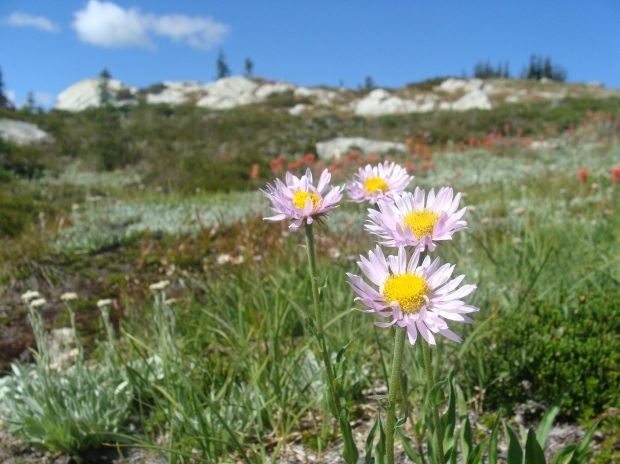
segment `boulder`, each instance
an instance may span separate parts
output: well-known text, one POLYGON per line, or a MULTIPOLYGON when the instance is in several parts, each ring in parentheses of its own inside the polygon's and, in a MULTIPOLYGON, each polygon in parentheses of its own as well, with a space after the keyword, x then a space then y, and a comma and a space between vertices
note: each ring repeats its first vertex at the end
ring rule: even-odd
POLYGON ((372 91, 366 96, 354 104, 354 114, 361 116, 377 116, 391 114, 399 114, 416 112, 420 111, 418 104, 414 101, 402 99, 400 97, 394 96, 384 89, 379 88, 372 91))
POLYGON ((320 105, 327 106, 331 104, 341 96, 338 92, 331 90, 319 88, 310 88, 300 87, 295 89, 294 93, 295 97, 300 98, 307 98, 313 100, 314 103, 320 105))
POLYGON ((34 124, 22 121, 6 119, 0 119, 0 138, 21 146, 39 143, 52 142, 53 140, 52 136, 34 124))
POLYGON ((320 158, 325 160, 338 159, 345 153, 354 148, 358 149, 364 153, 382 153, 390 151, 405 151, 406 147, 404 144, 387 141, 380 141, 357 137, 339 137, 327 141, 317 142, 316 147, 317 153, 320 158))
POLYGON ((488 97, 484 91, 480 90, 472 90, 456 101, 451 105, 451 109, 457 111, 465 111, 473 109, 478 109, 489 110, 492 106, 490 101, 488 97))
POLYGON ((223 78, 211 83, 205 85, 204 88, 207 94, 197 102, 197 106, 202 107, 219 110, 233 108, 254 103, 257 101, 254 93, 258 87, 258 84, 251 80, 241 76, 232 76, 234 77, 223 78))
POLYGON ((476 78, 468 80, 463 79, 449 78, 444 81, 438 86, 433 89, 437 91, 442 91, 448 93, 455 93, 461 91, 467 93, 471 92, 475 90, 480 90, 484 85, 484 81, 480 79, 476 78))
POLYGON ((258 102, 266 99, 272 95, 289 92, 295 90, 295 86, 291 84, 283 82, 275 82, 261 85, 254 94, 258 102))
MULTIPOLYGON (((100 90, 103 79, 97 78, 92 79, 85 79, 74 84, 57 96, 56 109, 76 112, 86 109, 100 106, 100 90)), ((121 106, 133 103, 131 99, 122 99, 118 96, 128 95, 133 97, 137 91, 137 88, 130 87, 117 80, 109 79, 107 84, 110 94, 112 104, 116 106, 121 106)))
POLYGON ((161 91, 146 93, 146 99, 147 103, 176 105, 190 102, 192 96, 204 94, 205 92, 205 85, 194 81, 166 81, 161 85, 164 87, 161 91))

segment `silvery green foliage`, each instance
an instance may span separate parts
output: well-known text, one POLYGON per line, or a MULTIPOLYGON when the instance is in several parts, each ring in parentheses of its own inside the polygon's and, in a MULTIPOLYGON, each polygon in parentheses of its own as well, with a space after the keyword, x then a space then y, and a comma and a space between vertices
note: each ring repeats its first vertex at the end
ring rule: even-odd
POLYGON ((120 243, 130 238, 135 234, 145 232, 162 233, 170 235, 194 233, 202 229, 229 225, 245 221, 249 218, 262 217, 268 210, 263 198, 257 192, 235 192, 226 195, 222 194, 186 199, 166 197, 156 198, 152 201, 130 202, 115 202, 103 201, 71 214, 71 220, 74 225, 60 232, 55 244, 56 248, 63 251, 93 251, 109 245, 120 243))
POLYGON ((4 378, 0 394, 0 417, 10 432, 26 443, 36 447, 76 455, 82 451, 100 445, 102 442, 112 440, 115 433, 126 431, 133 395, 130 387, 120 369, 104 365, 94 367, 76 366, 64 372, 47 370, 40 367, 26 365, 12 364, 13 374, 4 378))

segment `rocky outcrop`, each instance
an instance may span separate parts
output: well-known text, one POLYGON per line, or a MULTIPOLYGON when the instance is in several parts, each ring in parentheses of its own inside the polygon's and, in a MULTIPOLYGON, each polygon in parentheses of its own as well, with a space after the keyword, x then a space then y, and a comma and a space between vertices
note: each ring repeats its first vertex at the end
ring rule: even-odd
MULTIPOLYGON (((564 85, 554 82, 530 82, 526 85, 518 81, 506 79, 493 79, 489 80, 448 78, 430 90, 425 87, 411 85, 401 89, 375 89, 361 96, 356 92, 345 88, 309 87, 297 87, 291 83, 233 76, 206 83, 191 81, 167 81, 139 91, 116 80, 109 80, 108 84, 113 105, 133 104, 140 98, 150 104, 164 104, 171 105, 190 104, 214 110, 225 110, 243 106, 268 102, 275 95, 288 94, 273 106, 279 111, 285 111, 294 116, 302 116, 318 111, 330 111, 367 117, 375 117, 385 115, 447 111, 487 110, 498 104, 549 100, 556 101, 567 97, 584 95, 602 98, 618 94, 618 92, 594 86, 568 84, 564 85)), ((57 108, 72 111, 78 111, 99 105, 101 79, 88 79, 77 83, 59 95, 57 108)))
POLYGON ((6 119, 0 119, 0 138, 7 141, 12 142, 18 145, 27 145, 39 143, 45 143, 52 142, 53 140, 52 136, 34 124, 22 121, 6 119))
MULTIPOLYGON (((104 81, 99 78, 81 80, 71 86, 58 95, 57 100, 56 109, 76 112, 90 108, 99 107, 101 104, 101 87, 104 81)), ((133 98, 137 92, 136 88, 127 86, 118 80, 107 79, 107 87, 110 94, 110 102, 116 106, 121 106, 134 103, 133 98)))
POLYGON ((366 96, 354 104, 354 114, 361 116, 377 116, 389 114, 397 114, 417 112, 419 107, 416 102, 409 100, 405 100, 391 94, 384 89, 379 88, 372 91, 366 96))
POLYGON ((193 81, 167 81, 158 86, 154 86, 157 88, 146 92, 146 102, 152 104, 163 104, 176 105, 188 103, 192 101, 192 97, 204 94, 204 84, 193 81))
POLYGON ((396 151, 402 152, 406 150, 405 144, 386 141, 380 141, 357 137, 339 137, 328 141, 318 142, 316 146, 317 153, 320 158, 325 160, 338 159, 344 154, 354 148, 359 150, 364 153, 383 153, 391 151, 396 151))
POLYGON ((486 93, 482 90, 478 89, 479 90, 473 90, 467 93, 462 97, 455 102, 451 104, 450 110, 458 111, 465 111, 474 109, 489 110, 492 106, 490 101, 486 93))
POLYGON ((239 76, 216 80, 215 82, 205 85, 205 90, 208 94, 197 102, 197 106, 218 110, 228 109, 257 102, 257 98, 254 96, 254 92, 258 89, 258 85, 252 80, 239 76))
POLYGON ((476 78, 468 80, 452 78, 448 78, 439 85, 434 88, 435 91, 445 92, 451 94, 455 93, 460 92, 468 93, 473 91, 482 89, 484 85, 484 81, 476 78))

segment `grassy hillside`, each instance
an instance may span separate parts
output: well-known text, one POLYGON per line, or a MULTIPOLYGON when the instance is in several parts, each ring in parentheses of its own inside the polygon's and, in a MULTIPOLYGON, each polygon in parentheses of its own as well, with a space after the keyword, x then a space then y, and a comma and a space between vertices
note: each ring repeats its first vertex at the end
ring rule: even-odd
MULTIPOLYGON (((440 251, 442 258, 456 265, 478 289, 472 302, 481 309, 471 327, 457 327, 465 343, 442 342, 438 374, 453 374, 475 416, 474 434, 483 435, 499 412, 508 420, 535 421, 555 402, 561 403, 559 420, 585 427, 605 415, 596 459, 602 463, 617 460, 618 419, 612 417, 619 403, 620 264, 619 188, 610 171, 620 165, 620 100, 569 99, 558 103, 504 105, 490 111, 420 114, 365 119, 332 114, 300 118, 266 105, 216 112, 189 107, 143 106, 126 109, 22 116, 54 135, 54 145, 26 148, 0 144, 0 234, 4 240, 0 255, 0 349, 4 369, 33 343, 19 294, 35 288, 48 300, 43 314, 48 328, 67 326, 70 320, 59 295, 75 290, 78 328, 85 338, 87 358, 106 364, 105 333, 96 304, 99 298, 112 298, 111 317, 116 330, 116 350, 120 365, 146 359, 163 359, 163 366, 131 370, 132 414, 115 433, 136 445, 166 449, 179 459, 214 461, 245 457, 254 462, 285 453, 292 441, 314 451, 331 440, 322 412, 320 373, 308 322, 309 292, 302 233, 289 233, 285 224, 262 222, 268 204, 257 189, 275 176, 269 162, 281 155, 298 170, 326 161, 300 158, 319 141, 338 136, 357 136, 402 142, 408 139, 408 152, 390 156, 415 170, 415 185, 427 188, 451 185, 464 195, 470 229, 440 251), (174 339, 172 346, 162 346, 154 316, 161 306, 148 285, 167 278, 174 339)), ((386 408, 383 395, 392 342, 390 332, 373 327, 371 316, 349 311, 355 304, 344 274, 357 269, 354 262, 372 243, 362 229, 366 210, 347 201, 317 230, 321 281, 328 281, 324 296, 328 342, 335 352, 345 346, 339 366, 344 395, 357 431, 386 408)), ((411 387, 408 400, 415 406, 425 396, 413 349, 405 353, 405 371, 411 387)), ((370 157, 350 153, 331 166, 336 182, 343 182, 370 157)), ((413 438, 416 429, 409 421, 403 430, 413 438)))

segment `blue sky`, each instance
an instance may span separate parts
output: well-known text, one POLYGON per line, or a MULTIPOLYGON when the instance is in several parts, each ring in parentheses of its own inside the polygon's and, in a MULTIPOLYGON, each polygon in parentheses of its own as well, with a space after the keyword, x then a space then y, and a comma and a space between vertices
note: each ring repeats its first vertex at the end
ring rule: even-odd
POLYGON ((0 63, 6 87, 19 105, 31 90, 45 106, 51 105, 56 95, 76 81, 97 75, 105 66, 117 80, 140 87, 165 80, 213 80, 216 72, 215 63, 218 51, 222 49, 234 74, 242 74, 244 58, 251 57, 255 64, 255 74, 269 79, 290 81, 299 85, 324 85, 358 87, 369 74, 379 86, 394 87, 440 75, 460 75, 464 71, 470 73, 477 61, 509 62, 512 74, 518 74, 532 53, 547 55, 567 70, 569 81, 599 81, 610 87, 620 88, 620 0, 581 1, 571 0, 557 1, 527 0, 504 2, 488 0, 398 1, 314 1, 272 0, 259 1, 135 0, 0 0, 0 63))

